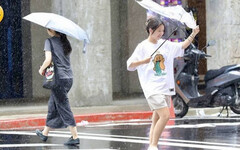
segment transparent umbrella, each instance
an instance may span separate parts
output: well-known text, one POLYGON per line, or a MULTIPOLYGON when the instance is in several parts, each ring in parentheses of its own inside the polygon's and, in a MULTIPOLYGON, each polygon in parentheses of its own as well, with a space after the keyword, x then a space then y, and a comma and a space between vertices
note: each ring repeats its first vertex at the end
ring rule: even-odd
MULTIPOLYGON (((163 7, 151 0, 139 0, 141 1, 135 0, 136 2, 144 8, 148 10, 150 10, 164 17, 178 21, 193 29, 197 27, 196 22, 191 12, 190 13, 186 12, 181 6, 179 6, 163 7)), ((153 56, 157 51, 170 37, 179 27, 178 25, 176 28, 166 39, 152 54, 151 56, 153 56)))
POLYGON ((160 6, 160 5, 156 3, 151 0, 142 0, 140 1, 136 0, 137 3, 146 9, 150 10, 165 17, 179 21, 184 24, 188 26, 190 28, 194 29, 196 26, 196 22, 192 14, 192 12, 189 13, 185 11, 182 7, 178 5, 176 6, 166 7, 160 6))
POLYGON ((32 13, 22 18, 24 19, 39 25, 44 27, 47 28, 60 32, 84 42, 84 48, 83 52, 85 52, 85 47, 86 43, 89 43, 89 39, 87 33, 80 27, 77 24, 70 20, 64 17, 53 13, 38 12, 36 13, 32 13))

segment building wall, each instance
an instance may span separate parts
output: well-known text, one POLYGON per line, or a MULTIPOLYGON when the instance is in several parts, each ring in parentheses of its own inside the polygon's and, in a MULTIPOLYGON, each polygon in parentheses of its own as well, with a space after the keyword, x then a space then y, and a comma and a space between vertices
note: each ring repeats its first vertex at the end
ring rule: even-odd
MULTIPOLYGON (((50 91, 42 88, 42 78, 39 74, 38 71, 40 66, 44 60, 44 50, 43 52, 44 47, 44 43, 46 38, 48 38, 47 30, 44 28, 38 25, 31 23, 30 26, 31 27, 30 30, 31 35, 29 36, 32 38, 27 40, 32 40, 28 43, 30 44, 31 42, 31 59, 32 69, 30 70, 32 74, 32 96, 34 100, 45 99, 47 99, 49 97, 50 93, 50 91)), ((30 0, 30 12, 51 12, 51 5, 52 5, 51 1, 47 0, 42 0, 40 4, 39 0, 30 0)), ((27 60, 29 59, 25 59, 25 63, 27 60)), ((26 22, 27 21, 23 22, 26 23, 26 22)))
POLYGON ((235 64, 240 63, 240 25, 240 16, 239 11, 240 5, 240 1, 232 0, 227 1, 215 0, 206 0, 206 14, 207 20, 206 18, 207 26, 207 40, 215 40, 217 45, 207 48, 207 53, 211 55, 212 55, 212 57, 208 59, 207 63, 208 69, 216 69, 225 65, 235 64))
MULTIPOLYGON (((32 90, 33 92, 32 85, 32 60, 31 37, 31 33, 30 31, 31 27, 30 23, 27 23, 27 21, 22 23, 22 39, 23 57, 23 86, 24 92, 23 94, 25 98, 32 98, 33 95, 32 90)), ((22 18, 30 13, 30 0, 25 0, 21 2, 22 12, 22 18)))
POLYGON ((83 42, 77 40, 69 37, 73 50, 71 57, 72 68, 74 73, 74 81, 73 86, 69 94, 69 98, 72 105, 77 106, 105 105, 112 101, 112 66, 111 62, 112 58, 111 47, 111 8, 109 0, 99 0, 95 1, 83 0, 72 0, 70 4, 68 1, 57 0, 53 0, 52 7, 53 12, 61 14, 66 17, 70 19, 76 23, 86 31, 89 36, 90 40, 90 44, 87 45, 87 51, 84 55, 82 52, 83 48, 83 42))
POLYGON ((111 61, 112 63, 112 87, 113 93, 118 94, 122 92, 122 69, 122 65, 121 61, 122 57, 122 54, 125 49, 123 49, 121 38, 123 36, 121 27, 125 25, 122 25, 120 24, 127 21, 123 21, 127 19, 124 18, 127 18, 127 12, 125 11, 121 11, 121 7, 122 3, 126 3, 126 1, 112 0, 110 1, 111 5, 111 35, 112 41, 111 45, 112 57, 111 61))
MULTIPOLYGON (((146 15, 146 9, 142 7, 137 3, 134 1, 128 1, 128 30, 129 50, 129 58, 137 46, 138 42, 139 43, 145 39, 147 38, 147 33, 145 29, 146 15)), ((136 71, 134 72, 129 72, 128 74, 129 80, 128 84, 129 88, 129 93, 137 93, 142 92, 136 71)))
POLYGON ((112 61, 113 71, 112 69, 113 81, 113 95, 116 100, 118 97, 130 95, 136 93, 140 93, 142 92, 137 75, 137 72, 131 72, 127 71, 126 61, 130 57, 138 43, 145 39, 146 37, 145 27, 144 27, 146 19, 146 10, 139 5, 134 1, 124 1, 112 0, 112 12, 111 10, 112 18, 112 61))

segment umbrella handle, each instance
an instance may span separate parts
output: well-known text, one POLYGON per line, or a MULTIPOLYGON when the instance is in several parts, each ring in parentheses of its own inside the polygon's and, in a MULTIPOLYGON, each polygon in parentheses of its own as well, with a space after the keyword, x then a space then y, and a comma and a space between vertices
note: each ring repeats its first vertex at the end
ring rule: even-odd
MULTIPOLYGON (((169 39, 172 35, 174 32, 178 30, 179 26, 177 26, 174 30, 167 38, 166 40, 165 38, 165 41, 152 53, 151 57, 155 54, 158 49, 168 40, 169 40, 169 39)), ((181 15, 181 17, 179 21, 181 20, 183 15, 181 15)))
POLYGON ((163 44, 168 40, 169 40, 169 39, 172 35, 174 32, 178 30, 179 26, 177 26, 174 30, 165 40, 155 51, 151 54, 151 57, 155 54, 160 47, 162 47, 163 44))

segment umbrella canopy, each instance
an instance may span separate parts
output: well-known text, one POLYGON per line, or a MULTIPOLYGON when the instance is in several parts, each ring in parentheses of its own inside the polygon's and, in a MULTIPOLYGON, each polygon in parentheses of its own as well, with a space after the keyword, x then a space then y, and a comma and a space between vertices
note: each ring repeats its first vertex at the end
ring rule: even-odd
POLYGON ((88 44, 89 42, 89 40, 87 35, 85 31, 72 21, 62 16, 52 13, 44 13, 38 12, 40 13, 32 13, 22 18, 24 19, 37 24, 44 27, 60 32, 77 39, 81 41, 82 40, 86 40, 88 44))
MULTIPOLYGON (((53 13, 49 13, 40 12, 36 13, 32 13, 22 18, 24 19, 39 25, 44 27, 47 28, 60 32, 77 39, 81 41, 83 40, 85 46, 85 43, 89 43, 89 40, 86 32, 76 24, 72 21, 62 16, 53 13)), ((84 51, 85 53, 85 49, 84 47, 84 51)))
POLYGON ((178 6, 165 7, 161 6, 155 2, 154 2, 151 0, 146 0, 138 1, 136 0, 139 4, 140 5, 145 8, 163 16, 169 18, 180 21, 181 22, 185 24, 190 28, 194 29, 196 26, 196 22, 191 12, 189 13, 184 10, 181 6, 177 5, 178 6))

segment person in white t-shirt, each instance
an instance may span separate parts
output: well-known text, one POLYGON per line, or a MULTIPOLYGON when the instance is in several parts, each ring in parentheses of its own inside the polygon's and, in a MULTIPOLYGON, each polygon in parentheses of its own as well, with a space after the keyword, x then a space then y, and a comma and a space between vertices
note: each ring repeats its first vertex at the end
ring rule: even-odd
POLYGON ((150 18, 146 23, 146 29, 148 33, 148 38, 138 44, 135 50, 131 56, 127 61, 127 68, 129 71, 133 71, 137 70, 141 86, 150 108, 153 112, 152 121, 149 137, 150 143, 149 150, 157 150, 158 141, 168 121, 170 116, 170 112, 168 108, 170 105, 171 95, 175 95, 175 86, 174 79, 173 66, 174 58, 183 56, 185 50, 191 43, 200 30, 198 26, 194 29, 189 37, 184 41, 180 43, 176 43, 168 41, 165 42, 155 54, 152 57, 153 52, 165 41, 161 38, 164 33, 164 24, 160 19, 156 18, 150 18))

